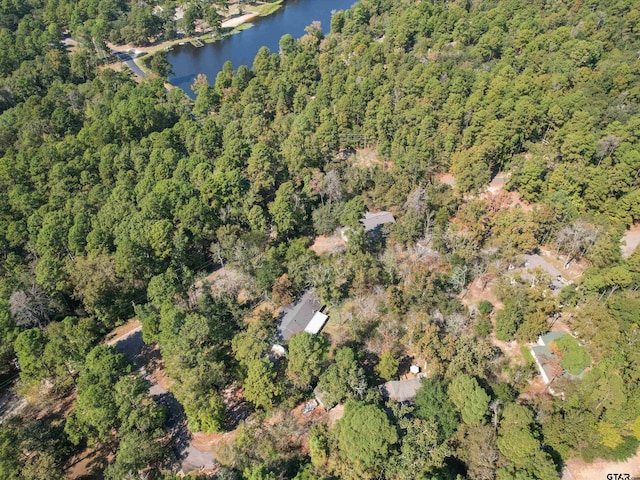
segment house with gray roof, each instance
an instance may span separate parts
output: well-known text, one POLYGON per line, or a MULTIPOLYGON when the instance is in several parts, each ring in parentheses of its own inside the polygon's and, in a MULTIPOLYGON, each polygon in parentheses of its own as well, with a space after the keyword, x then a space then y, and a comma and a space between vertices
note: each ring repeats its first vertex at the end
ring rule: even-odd
MULTIPOLYGON (((363 226, 366 233, 370 235, 370 237, 376 237, 381 236, 381 230, 384 224, 395 223, 395 218, 390 212, 384 211, 378 212, 366 212, 364 218, 360 219, 360 222, 363 226)), ((343 241, 348 242, 348 232, 351 227, 342 227, 339 231, 343 241)))
POLYGON ((297 301, 284 307, 282 317, 278 327, 278 335, 282 340, 286 341, 294 334, 304 331, 313 334, 319 333, 328 319, 328 316, 322 312, 323 306, 315 294, 312 290, 307 290, 297 301))
POLYGON ((360 220, 364 227, 366 232, 377 232, 381 229, 383 225, 390 223, 395 223, 395 218, 390 212, 384 211, 378 212, 365 212, 365 218, 360 220))
POLYGON ((549 286, 554 295, 558 295, 563 287, 570 283, 564 276, 561 271, 556 268, 547 260, 543 256, 536 254, 526 254, 524 257, 524 261, 522 278, 528 281, 532 281, 536 278, 534 274, 535 270, 540 270, 547 274, 550 277, 549 286))

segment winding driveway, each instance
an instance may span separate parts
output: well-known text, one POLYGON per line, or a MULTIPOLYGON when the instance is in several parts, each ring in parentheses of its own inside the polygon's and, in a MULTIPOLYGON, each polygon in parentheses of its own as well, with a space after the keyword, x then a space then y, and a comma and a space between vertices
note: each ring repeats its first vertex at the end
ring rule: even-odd
POLYGON ((142 376, 151 383, 149 392, 159 404, 164 405, 168 411, 168 415, 164 425, 173 433, 173 450, 180 464, 181 470, 184 474, 197 470, 213 468, 217 463, 212 452, 199 450, 192 444, 191 436, 188 430, 183 408, 171 393, 156 383, 153 379, 138 362, 140 352, 144 344, 142 337, 142 327, 140 326, 123 335, 108 342, 119 352, 127 355, 142 376))

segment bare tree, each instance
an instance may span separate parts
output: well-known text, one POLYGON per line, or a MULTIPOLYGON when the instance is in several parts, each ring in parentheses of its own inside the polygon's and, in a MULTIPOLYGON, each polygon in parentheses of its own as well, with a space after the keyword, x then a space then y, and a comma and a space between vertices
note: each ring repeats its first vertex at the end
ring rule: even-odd
POLYGON ((412 211, 419 215, 423 213, 427 210, 427 199, 426 190, 421 187, 416 187, 408 196, 406 201, 404 205, 404 209, 412 211))
POLYGON ((339 173, 335 170, 330 170, 332 171, 327 172, 324 178, 323 193, 327 195, 328 203, 339 202, 342 198, 342 185, 339 173))
POLYGON ((466 265, 459 265, 454 268, 450 278, 451 283, 454 289, 460 292, 463 290, 467 283, 467 277, 468 269, 466 265))
POLYGON ((599 140, 596 151, 599 155, 598 166, 600 166, 601 161, 608 156, 612 155, 620 144, 620 139, 614 135, 610 134, 599 140))
POLYGON ((599 232, 597 227, 582 220, 576 220, 566 225, 559 231, 556 240, 557 249, 567 255, 564 263, 565 269, 575 259, 589 250, 597 240, 599 236, 599 232))
POLYGON ((469 322, 469 317, 461 313, 456 312, 446 316, 444 320, 445 326, 446 331, 455 335, 460 336, 469 322))
POLYGON ((489 408, 490 410, 493 414, 492 418, 492 422, 494 426, 494 430, 497 431, 499 419, 500 410, 502 406, 502 401, 498 399, 495 399, 490 403, 489 408))
POLYGON ((41 287, 34 283, 29 289, 16 291, 11 296, 9 300, 9 309, 10 313, 17 325, 24 326, 29 326, 36 325, 40 327, 49 322, 49 306, 50 300, 47 294, 43 291, 41 287))

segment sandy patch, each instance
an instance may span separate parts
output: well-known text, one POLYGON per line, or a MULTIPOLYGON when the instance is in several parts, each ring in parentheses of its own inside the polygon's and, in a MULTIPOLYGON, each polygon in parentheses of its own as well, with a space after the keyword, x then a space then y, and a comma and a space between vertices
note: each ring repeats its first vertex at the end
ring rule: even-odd
POLYGON ((529 211, 533 208, 521 199, 519 193, 516 191, 509 192, 505 188, 510 176, 504 172, 500 172, 493 178, 485 191, 480 194, 480 198, 483 198, 489 201, 493 210, 512 208, 518 206, 524 211, 529 211))
POLYGON ((244 23, 249 22, 254 19, 258 16, 256 13, 252 12, 233 18, 231 18, 222 22, 221 27, 224 28, 233 28, 238 26, 244 23))
POLYGON ((344 413, 344 406, 345 405, 341 404, 336 406, 328 412, 327 413, 327 417, 326 417, 328 425, 332 425, 343 417, 344 413))
POLYGON ((623 258, 628 258, 640 244, 640 225, 637 225, 626 231, 621 241, 621 245, 622 253, 623 258))
POLYGON ((455 189, 456 183, 455 179, 453 175, 449 173, 441 173, 436 175, 436 179, 441 183, 445 184, 455 189))
POLYGON ((533 379, 529 381, 527 386, 521 394, 519 395, 518 400, 531 400, 542 395, 548 394, 548 386, 544 382, 540 374, 536 374, 533 379))
POLYGON ((495 281, 483 279, 482 277, 478 277, 471 282, 463 293, 457 296, 461 303, 468 307, 472 306, 476 307, 479 302, 483 300, 489 301, 494 307, 494 311, 504 308, 504 306, 498 298, 493 290, 495 281))
POLYGON ((272 302, 265 300, 258 304, 243 320, 248 324, 250 324, 259 320, 267 313, 273 316, 275 323, 275 319, 280 308, 272 302))
POLYGON ((377 152, 375 148, 358 148, 353 158, 353 165, 360 168, 372 168, 376 166, 384 166, 387 164, 377 156, 377 152))
POLYGON ((318 423, 326 423, 324 424, 332 425, 344 415, 344 404, 337 404, 335 407, 328 411, 318 405, 314 410, 305 414, 302 411, 304 407, 309 401, 305 401, 287 413, 294 418, 299 425, 309 426, 318 423))
MULTIPOLYGON (((501 350, 504 355, 509 361, 510 364, 519 364, 521 365, 525 363, 521 352, 521 348, 519 344, 515 341, 506 342, 499 340, 495 337, 495 332, 492 332, 489 337, 490 342, 501 350)), ((494 327, 495 330, 495 324, 494 327)))
POLYGON ((66 477, 71 480, 102 480, 104 477, 100 470, 104 470, 104 466, 114 460, 114 455, 105 446, 102 450, 89 448, 74 456, 70 460, 70 465, 66 472, 66 477))
POLYGON ((192 437, 191 444, 197 449, 204 452, 207 451, 211 451, 215 445, 222 443, 228 443, 234 440, 237 432, 238 431, 234 430, 229 432, 208 434, 201 432, 192 433, 192 437))
POLYGON ((346 249, 346 242, 340 234, 336 234, 329 236, 321 235, 315 238, 313 245, 309 248, 314 251, 316 254, 320 255, 324 253, 331 254, 338 253, 346 249))

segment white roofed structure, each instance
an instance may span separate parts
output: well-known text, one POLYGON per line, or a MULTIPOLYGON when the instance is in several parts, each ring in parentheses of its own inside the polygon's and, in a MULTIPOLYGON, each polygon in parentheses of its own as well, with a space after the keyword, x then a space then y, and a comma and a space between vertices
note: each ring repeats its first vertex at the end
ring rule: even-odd
POLYGON ((320 311, 316 312, 307 325, 304 330, 305 332, 313 334, 318 334, 321 330, 328 319, 328 315, 325 314, 320 311))
POLYGON ((304 331, 312 334, 316 334, 320 332, 329 317, 322 312, 323 306, 312 290, 308 290, 294 303, 286 306, 283 310, 283 315, 278 326, 278 332, 279 336, 282 340, 286 341, 294 334, 304 331))

